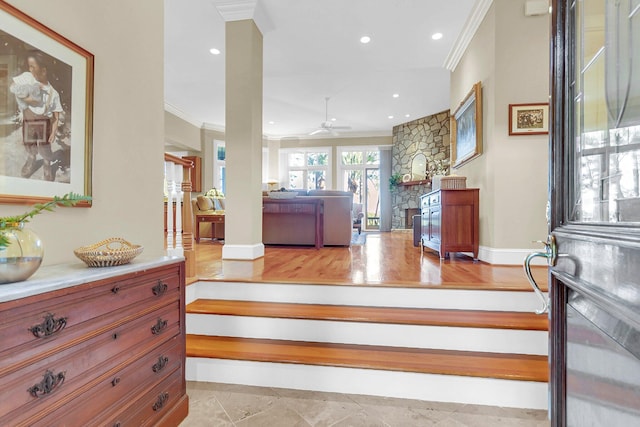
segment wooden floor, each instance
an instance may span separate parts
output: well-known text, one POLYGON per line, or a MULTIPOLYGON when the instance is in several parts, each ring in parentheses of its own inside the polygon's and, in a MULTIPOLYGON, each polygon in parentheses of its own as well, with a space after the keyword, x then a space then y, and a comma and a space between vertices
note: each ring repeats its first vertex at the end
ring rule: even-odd
MULTIPOLYGON (((271 283, 300 283, 394 287, 431 287, 461 289, 483 289, 532 291, 521 266, 504 266, 492 265, 482 262, 475 262, 469 257, 459 254, 441 261, 436 253, 427 249, 423 252, 412 244, 412 233, 400 231, 381 233, 367 233, 365 244, 346 247, 326 247, 319 249, 311 247, 286 247, 266 246, 264 257, 253 261, 242 261, 222 260, 222 246, 221 242, 202 239, 196 246, 197 280, 228 281, 245 281, 271 283)), ((547 291, 547 267, 534 267, 533 274, 542 290, 547 291)))

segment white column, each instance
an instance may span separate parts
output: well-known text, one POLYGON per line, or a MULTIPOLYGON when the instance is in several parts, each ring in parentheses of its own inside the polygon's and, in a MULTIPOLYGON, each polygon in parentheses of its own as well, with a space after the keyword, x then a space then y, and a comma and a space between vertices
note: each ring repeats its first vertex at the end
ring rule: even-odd
POLYGON ((168 198, 167 199, 167 210, 166 214, 167 222, 167 236, 166 240, 167 244, 167 248, 166 252, 169 256, 174 246, 173 216, 173 204, 175 193, 174 177, 175 173, 174 164, 171 162, 165 161, 165 177, 166 181, 168 198))
POLYGON ((264 256, 264 246, 262 242, 262 127, 263 38, 260 31, 252 19, 226 22, 226 173, 226 190, 225 243, 222 253, 223 259, 252 260, 264 256))
POLYGON ((173 254, 176 256, 184 256, 182 238, 182 216, 183 206, 182 208, 183 198, 182 184, 183 178, 183 166, 179 164, 174 164, 174 178, 176 193, 176 220, 175 243, 173 254))

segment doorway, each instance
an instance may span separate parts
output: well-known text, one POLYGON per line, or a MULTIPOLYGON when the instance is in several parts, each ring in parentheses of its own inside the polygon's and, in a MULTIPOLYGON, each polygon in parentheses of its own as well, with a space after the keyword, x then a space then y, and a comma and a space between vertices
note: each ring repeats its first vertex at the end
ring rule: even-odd
POLYGON ((362 222, 364 230, 380 230, 380 157, 379 150, 375 147, 341 147, 339 151, 339 188, 344 191, 351 191, 354 195, 354 212, 361 212, 365 214, 362 222))

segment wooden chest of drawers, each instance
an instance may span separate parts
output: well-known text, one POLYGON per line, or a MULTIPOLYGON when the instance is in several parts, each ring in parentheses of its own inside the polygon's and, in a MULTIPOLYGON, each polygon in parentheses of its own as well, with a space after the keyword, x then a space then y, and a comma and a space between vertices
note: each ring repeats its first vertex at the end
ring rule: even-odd
POLYGON ((187 416, 188 408, 184 370, 185 345, 184 304, 184 261, 175 261, 151 268, 131 269, 126 273, 0 303, 0 426, 138 426, 147 425, 176 426, 187 416))
POLYGON ((472 252, 474 261, 478 259, 479 243, 479 189, 441 189, 425 194, 420 197, 422 235, 421 240, 422 245, 438 252, 441 259, 446 258, 450 252, 472 252))

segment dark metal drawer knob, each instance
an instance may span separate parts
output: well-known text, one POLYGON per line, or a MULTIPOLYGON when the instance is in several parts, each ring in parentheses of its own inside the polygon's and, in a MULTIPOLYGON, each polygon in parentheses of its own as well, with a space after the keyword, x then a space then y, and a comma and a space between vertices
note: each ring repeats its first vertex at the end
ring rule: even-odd
POLYGON ((55 318, 54 314, 48 313, 44 318, 43 322, 39 324, 33 326, 28 329, 35 337, 40 338, 48 337, 63 330, 66 325, 67 319, 66 317, 55 318))
POLYGON ((164 393, 159 394, 157 400, 152 407, 153 411, 158 411, 163 408, 163 407, 167 402, 169 398, 169 394, 166 392, 162 392, 164 393))
POLYGON ((35 384, 27 390, 33 397, 41 397, 48 394, 52 393, 62 385, 65 379, 66 372, 60 372, 56 374, 49 370, 47 370, 43 377, 42 382, 35 384))
POLYGON ((168 321, 167 320, 163 320, 159 317, 156 323, 156 324, 151 327, 152 334, 156 335, 161 333, 168 325, 168 321))
POLYGON ((153 372, 157 373, 164 369, 168 363, 169 359, 167 356, 160 356, 158 359, 157 363, 155 363, 152 367, 153 372))
POLYGON ((168 285, 160 280, 158 280, 158 283, 152 287, 152 291, 155 296, 162 296, 168 289, 168 285))

